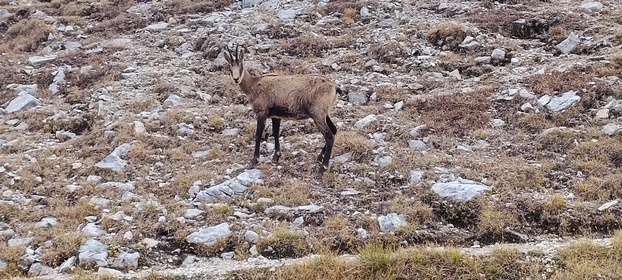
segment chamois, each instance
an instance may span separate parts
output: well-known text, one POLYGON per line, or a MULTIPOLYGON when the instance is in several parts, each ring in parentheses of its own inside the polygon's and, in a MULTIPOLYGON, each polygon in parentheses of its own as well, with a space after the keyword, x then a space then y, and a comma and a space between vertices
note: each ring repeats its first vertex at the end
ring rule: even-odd
POLYGON ((321 165, 318 171, 322 174, 328 167, 337 129, 329 116, 330 111, 337 100, 337 93, 341 93, 341 89, 326 77, 318 75, 285 75, 269 74, 257 77, 250 74, 244 66, 244 47, 240 48, 237 44, 234 53, 225 45, 224 57, 228 63, 230 74, 234 82, 238 84, 249 100, 256 115, 257 126, 256 130, 254 155, 249 164, 254 167, 258 162, 261 139, 267 118, 271 118, 272 124, 272 133, 275 140, 275 150, 273 158, 273 162, 277 163, 281 155, 279 139, 279 132, 281 120, 299 120, 312 118, 318 129, 322 134, 326 142, 317 158, 321 165))

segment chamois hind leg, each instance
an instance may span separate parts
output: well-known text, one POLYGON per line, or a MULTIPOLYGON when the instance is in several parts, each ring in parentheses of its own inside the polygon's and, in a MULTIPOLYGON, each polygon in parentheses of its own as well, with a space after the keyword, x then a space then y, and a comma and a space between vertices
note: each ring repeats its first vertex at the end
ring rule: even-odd
POLYGON ((275 150, 273 158, 273 162, 276 163, 278 162, 281 155, 280 145, 279 141, 280 131, 279 132, 280 128, 281 119, 277 118, 271 118, 272 122, 272 132, 275 142, 275 150))
POLYGON ((324 137, 326 142, 321 154, 323 158, 322 157, 322 162, 319 171, 321 173, 327 169, 328 169, 329 163, 330 158, 334 141, 334 135, 329 125, 325 116, 320 117, 315 117, 313 118, 316 125, 324 137))
POLYGON ((263 131, 265 128, 265 124, 267 117, 263 114, 257 114, 257 126, 255 138, 255 145, 254 154, 252 159, 250 163, 251 167, 254 167, 258 162, 260 150, 260 144, 263 133, 263 131))
MULTIPOLYGON (((337 131, 336 127, 332 121, 329 116, 326 116, 326 122, 331 131, 334 137, 336 135, 337 131)), ((322 162, 326 151, 327 146, 327 142, 322 149, 320 154, 318 155, 317 160, 318 162, 322 162)))

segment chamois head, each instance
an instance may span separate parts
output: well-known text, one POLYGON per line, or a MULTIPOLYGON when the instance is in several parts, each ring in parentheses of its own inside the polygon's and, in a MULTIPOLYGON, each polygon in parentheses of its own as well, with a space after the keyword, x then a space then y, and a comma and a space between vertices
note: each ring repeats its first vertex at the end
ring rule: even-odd
POLYGON ((235 83, 238 84, 243 80, 244 72, 244 67, 243 63, 244 55, 244 46, 240 49, 236 43, 235 52, 233 55, 228 46, 225 46, 224 58, 228 61, 230 74, 235 83))

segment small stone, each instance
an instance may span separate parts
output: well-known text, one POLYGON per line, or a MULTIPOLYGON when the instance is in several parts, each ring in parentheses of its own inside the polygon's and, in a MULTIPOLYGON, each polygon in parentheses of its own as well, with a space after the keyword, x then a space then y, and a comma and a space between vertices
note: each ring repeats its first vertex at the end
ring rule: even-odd
POLYGON ((406 224, 406 221, 404 216, 400 214, 401 215, 399 215, 395 213, 390 213, 390 214, 378 217, 378 221, 380 226, 380 230, 383 232, 393 232, 397 231, 400 227, 406 224))
POLYGON ((27 273, 31 276, 40 276, 52 274, 54 271, 53 269, 39 262, 35 262, 37 263, 32 264, 27 273))
POLYGON ((197 209, 187 209, 184 215, 184 218, 189 219, 195 219, 204 213, 204 211, 197 209))
POLYGON ((368 17, 372 16, 372 15, 369 10, 366 6, 364 6, 360 9, 359 13, 361 17, 368 17))
POLYGON ((183 262, 181 266, 183 267, 187 267, 191 265, 196 261, 197 257, 194 255, 187 255, 183 262))
POLYGON ((544 107, 545 106, 551 101, 552 97, 548 95, 544 95, 537 100, 537 104, 540 106, 544 107))
POLYGON ((145 127, 143 123, 139 121, 134 121, 134 133, 136 136, 145 135, 147 132, 145 127))
POLYGON ((598 13, 602 11, 604 7, 605 6, 601 3, 596 1, 591 1, 589 2, 584 2, 581 6, 582 9, 587 12, 598 13))
POLYGON ((12 84, 14 85, 10 85, 6 87, 8 88, 12 88, 15 92, 19 94, 23 92, 25 92, 32 95, 35 95, 38 90, 38 86, 37 84, 25 85, 21 84, 17 85, 12 84))
POLYGON ((492 127, 495 128, 499 128, 505 126, 505 121, 504 121, 500 119, 493 119, 491 122, 492 127))
POLYGON ((478 57, 474 58, 474 62, 478 64, 490 64, 492 59, 491 58, 490 56, 481 56, 483 57, 478 57))
POLYGON ((121 252, 117 257, 110 262, 111 267, 124 270, 125 269, 137 269, 138 267, 138 261, 141 255, 137 252, 131 253, 125 252, 121 252))
POLYGON ((556 47, 560 52, 564 54, 568 54, 572 52, 580 43, 580 38, 573 32, 563 41, 557 45, 556 46, 556 47))
POLYGON ((490 191, 492 188, 479 182, 474 181, 460 178, 460 179, 454 181, 448 182, 438 182, 433 185, 432 188, 433 191, 442 197, 447 197, 459 201, 468 201, 480 195, 486 191, 490 191))
POLYGON ((235 252, 226 252, 221 254, 221 258, 225 260, 233 260, 233 259, 235 256, 235 252))
POLYGON ((491 59, 494 60, 500 61, 505 59, 506 52, 505 50, 500 48, 495 48, 497 49, 494 49, 491 55, 491 59))
POLYGON ((86 180, 86 181, 88 184, 92 184, 94 185, 98 184, 102 181, 102 177, 101 176, 93 175, 89 175, 86 180))
POLYGON ((357 237, 361 239, 366 239, 368 236, 369 235, 367 230, 366 230, 362 228, 358 228, 357 231, 357 237))
POLYGON ((133 239, 133 235, 132 231, 128 231, 124 233, 123 238, 126 240, 131 240, 133 239))
POLYGON ((294 10, 290 9, 286 9, 282 10, 279 10, 277 13, 277 17, 282 20, 292 20, 297 16, 298 12, 294 10))
POLYGON ((250 31, 252 35, 262 34, 267 32, 269 30, 270 26, 270 24, 264 23, 259 23, 261 24, 256 24, 251 27, 250 31))
POLYGON ((84 244, 80 246, 78 259, 81 265, 86 265, 93 264, 101 267, 108 265, 107 256, 108 255, 107 251, 107 247, 102 243, 98 241, 93 239, 88 239, 84 244))
POLYGON ((605 134, 609 136, 612 136, 620 133, 621 131, 622 133, 622 125, 621 125, 614 123, 610 123, 603 126, 602 131, 605 134))
POLYGON ((105 188, 103 189, 112 188, 116 188, 125 191, 133 191, 135 188, 135 182, 125 182, 127 183, 119 182, 105 182, 107 183, 102 183, 96 186, 99 188, 105 188))
POLYGON ((29 58, 29 63, 33 66, 38 66, 55 60, 58 57, 55 55, 47 55, 45 56, 34 56, 29 58))
POLYGON ((348 101, 353 104, 356 105, 362 105, 366 103, 367 103, 367 96, 362 92, 349 92, 348 95, 348 101))
POLYGON ((12 113, 29 109, 37 106, 41 106, 43 103, 39 100, 33 96, 25 92, 20 93, 15 99, 11 100, 5 109, 6 113, 12 113))
POLYGON ((114 269, 103 267, 100 266, 98 269, 97 274, 98 275, 102 277, 116 278, 120 278, 123 277, 123 273, 121 271, 114 269))
POLYGON ((252 256, 256 256, 260 254, 259 253, 257 249, 256 245, 252 245, 250 249, 249 248, 249 252, 252 256))
POLYGON ((340 192, 341 197, 342 196, 351 196, 360 194, 360 192, 355 189, 351 188, 347 188, 340 192))
POLYGON ((392 157, 387 155, 388 156, 384 156, 377 159, 376 161, 381 168, 383 168, 389 166, 393 161, 392 162, 392 157))
POLYGON ((545 105, 550 111, 557 112, 562 111, 577 104, 580 101, 581 97, 577 95, 576 91, 573 90, 563 93, 562 96, 556 97, 552 97, 550 101, 545 105))
POLYGON ((239 129, 237 128, 227 128, 223 130, 221 134, 224 136, 234 136, 238 135, 239 131, 239 129))
POLYGON ((605 109, 607 108, 598 110, 595 116, 595 119, 608 119, 609 117, 609 109, 605 109))
POLYGON ((348 152, 348 153, 337 156, 332 159, 333 164, 336 163, 344 163, 348 161, 352 158, 352 152, 348 152))
POLYGON ((323 206, 315 205, 314 204, 310 205, 300 206, 296 207, 296 210, 311 214, 318 213, 322 212, 324 210, 323 206))
POLYGON ((108 169, 117 172, 122 172, 126 165, 127 165, 127 161, 123 160, 122 157, 124 157, 128 154, 132 147, 130 143, 126 143, 121 145, 114 149, 112 153, 102 160, 95 165, 97 167, 103 169, 108 169))
POLYGON ((144 238, 141 242, 145 247, 146 249, 150 249, 155 247, 159 245, 160 242, 154 239, 150 238, 144 238))
POLYGON ((183 105, 183 99, 180 97, 174 94, 169 95, 171 96, 166 97, 168 98, 163 102, 163 106, 164 108, 168 108, 181 105, 182 103, 183 105))
POLYGON ((362 129, 366 127, 377 120, 377 119, 376 115, 372 114, 371 114, 358 121, 354 124, 354 127, 358 129, 362 129))
POLYGON ((427 144, 424 141, 420 140, 409 140, 408 143, 409 147, 412 149, 419 151, 424 151, 428 149, 428 148, 427 144))
POLYGON ((404 101, 400 101, 394 104, 394 110, 398 111, 402 109, 404 105, 404 101))
POLYGON ((463 145, 458 145, 456 148, 459 153, 464 154, 468 154, 473 153, 473 151, 469 146, 463 145))
POLYGON ((58 219, 53 217, 44 217, 46 218, 42 218, 40 222, 36 223, 37 228, 38 227, 45 228, 49 228, 54 226, 58 224, 58 219))
POLYGON ((202 228, 186 237, 186 241, 189 243, 202 244, 212 245, 216 243, 220 239, 225 238, 231 235, 230 227, 228 223, 222 223, 215 226, 210 227, 202 228))
POLYGON ((144 30, 153 31, 161 31, 167 28, 169 24, 166 22, 159 22, 157 23, 151 24, 144 28, 144 30))
POLYGON ((599 211, 603 211, 608 209, 618 204, 619 202, 619 200, 617 199, 612 201, 611 201, 604 204, 600 206, 597 210, 599 211))
POLYGON ((411 170, 409 176, 409 183, 413 185, 415 185, 421 182, 425 173, 424 171, 420 170, 411 170))
POLYGON ((63 131, 56 131, 55 135, 56 139, 57 139, 62 142, 72 139, 76 137, 76 134, 71 132, 63 131))
POLYGON ((462 78, 458 69, 456 69, 451 72, 450 72, 448 76, 451 78, 452 78, 456 80, 462 80, 462 78))
POLYGON ((10 247, 22 246, 26 247, 30 245, 33 239, 32 237, 28 237, 24 238, 15 238, 8 240, 7 245, 10 247))
POLYGON ((250 230, 247 230, 244 235, 244 240, 249 243, 252 244, 256 244, 259 240, 260 236, 255 232, 250 230))
POLYGON ((101 236, 104 232, 103 230, 98 227, 95 223, 88 223, 82 228, 81 232, 87 237, 97 237, 101 236))
POLYGON ((63 262, 58 269, 59 272, 62 273, 66 273, 72 271, 75 266, 76 262, 76 258, 75 256, 71 256, 71 257, 63 262))
POLYGON ((528 102, 525 103, 520 106, 521 111, 526 112, 530 112, 534 110, 534 108, 532 104, 528 102))
POLYGON ((304 217, 300 216, 301 217, 297 217, 292 223, 293 226, 300 226, 304 224, 304 217))

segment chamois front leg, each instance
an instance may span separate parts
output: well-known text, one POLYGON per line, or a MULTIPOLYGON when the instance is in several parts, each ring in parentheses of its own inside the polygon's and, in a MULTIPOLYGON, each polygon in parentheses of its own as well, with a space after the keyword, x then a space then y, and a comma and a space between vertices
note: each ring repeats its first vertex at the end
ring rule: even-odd
POLYGON ((260 144, 263 132, 265 128, 265 124, 267 117, 263 114, 257 114, 257 125, 255 139, 255 145, 254 154, 252 159, 250 163, 251 167, 254 167, 258 162, 260 151, 260 144))
POLYGON ((271 118, 272 122, 272 132, 275 142, 275 150, 273 158, 273 162, 276 163, 278 162, 281 155, 280 145, 279 141, 280 131, 279 132, 280 128, 281 119, 277 118, 271 118))

